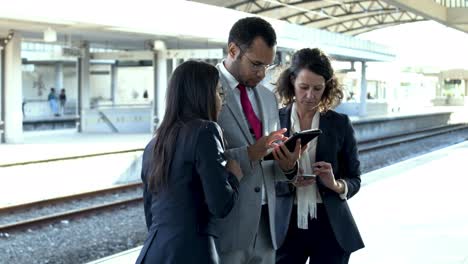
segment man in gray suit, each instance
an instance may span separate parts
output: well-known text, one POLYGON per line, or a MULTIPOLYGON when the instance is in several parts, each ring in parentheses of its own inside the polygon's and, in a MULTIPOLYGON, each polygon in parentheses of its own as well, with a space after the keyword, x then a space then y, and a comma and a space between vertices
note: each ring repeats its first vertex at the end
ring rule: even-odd
POLYGON ((230 31, 228 43, 228 54, 224 61, 217 65, 224 97, 223 108, 217 121, 223 129, 227 148, 225 154, 231 159, 238 160, 245 178, 240 182, 239 199, 234 208, 228 216, 218 222, 218 235, 217 246, 222 264, 257 263, 273 264, 275 260, 275 250, 280 246, 276 244, 275 229, 275 181, 293 178, 297 172, 297 160, 301 151, 299 140, 293 153, 282 144, 275 143, 284 139, 283 133, 287 130, 279 128, 278 104, 275 96, 270 90, 259 84, 263 80, 267 68, 273 63, 276 47, 276 35, 274 30, 268 22, 260 18, 254 17, 250 17, 239 20, 235 23, 230 31), (263 160, 263 157, 273 148, 275 160, 263 160))

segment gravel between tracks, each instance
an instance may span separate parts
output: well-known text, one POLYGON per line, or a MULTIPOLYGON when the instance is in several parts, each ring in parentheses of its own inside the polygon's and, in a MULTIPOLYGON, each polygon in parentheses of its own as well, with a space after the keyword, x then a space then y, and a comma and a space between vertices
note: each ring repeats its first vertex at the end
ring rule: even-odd
POLYGON ((134 205, 122 208, 79 219, 64 221, 40 228, 23 232, 19 232, 6 235, 0 233, 0 263, 26 263, 30 264, 41 263, 54 263, 67 264, 84 263, 141 245, 144 241, 147 232, 144 220, 143 205, 134 205))

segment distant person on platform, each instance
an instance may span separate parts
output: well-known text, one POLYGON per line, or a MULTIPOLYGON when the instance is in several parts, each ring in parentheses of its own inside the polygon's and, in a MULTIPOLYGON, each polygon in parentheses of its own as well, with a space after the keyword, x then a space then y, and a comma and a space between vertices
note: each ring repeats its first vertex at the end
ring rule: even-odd
POLYGON ((146 147, 143 154, 142 179, 144 186, 144 206, 146 221, 149 231, 148 235, 136 263, 181 264, 192 264, 199 263, 214 264, 219 263, 214 240, 218 235, 214 227, 215 218, 225 217, 237 202, 239 183, 242 177, 242 172, 237 162, 227 159, 224 153, 224 145, 223 132, 216 122, 222 105, 219 89, 219 74, 215 67, 203 62, 187 61, 176 68, 171 78, 167 89, 166 108, 163 120, 154 137, 146 147))
POLYGON ((22 104, 22 109, 23 119, 25 116, 25 109, 26 101, 23 97, 22 104))
POLYGON ((65 89, 61 89, 61 91, 59 95, 60 109, 61 116, 62 115, 64 115, 65 111, 65 107, 67 99, 65 91, 65 89))
POLYGON ((56 88, 51 88, 49 93, 48 96, 48 101, 51 111, 54 116, 59 116, 59 112, 57 99, 57 95, 55 89, 56 88))
POLYGON ((275 260, 275 251, 277 247, 275 235, 275 181, 295 177, 297 172, 297 162, 301 149, 300 141, 296 142, 295 150, 291 153, 281 142, 278 146, 274 143, 285 139, 283 134, 286 130, 280 127, 277 101, 275 95, 260 83, 273 63, 276 49, 276 34, 272 26, 266 20, 256 17, 247 17, 237 21, 230 30, 227 48, 227 56, 217 67, 220 73, 220 79, 225 97, 225 101, 218 122, 223 129, 227 144, 226 151, 226 156, 239 162, 244 178, 240 183, 239 200, 226 218, 218 221, 219 234, 217 244, 222 264, 244 264, 248 263, 265 264, 272 264, 275 260), (263 160, 263 158, 272 148, 276 160, 263 160))
POLYGON ((148 98, 148 92, 146 89, 143 94, 143 97, 146 101, 148 98))
POLYGON ((347 264, 352 252, 364 247, 359 231, 347 203, 359 190, 361 185, 361 174, 355 134, 348 116, 331 110, 335 106, 342 100, 343 94, 335 75, 328 56, 319 49, 306 48, 298 51, 293 55, 291 65, 280 76, 277 86, 277 91, 285 108, 280 109, 281 126, 288 128, 287 134, 309 129, 321 129, 322 134, 308 144, 299 161, 300 172, 317 176, 299 183, 281 183, 277 184, 277 232, 278 243, 282 245, 277 252, 276 264, 305 264, 308 258, 310 264, 347 264))

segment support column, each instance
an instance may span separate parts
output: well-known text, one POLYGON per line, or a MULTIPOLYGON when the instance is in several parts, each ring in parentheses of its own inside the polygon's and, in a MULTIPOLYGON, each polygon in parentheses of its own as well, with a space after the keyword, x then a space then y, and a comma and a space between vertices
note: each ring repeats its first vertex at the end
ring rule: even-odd
POLYGON ((55 65, 55 86, 57 93, 58 94, 59 94, 61 89, 64 88, 63 81, 63 63, 61 62, 57 62, 55 65))
POLYGON ((153 62, 154 78, 154 98, 153 102, 154 106, 154 118, 153 129, 157 128, 162 120, 163 119, 166 105, 165 101, 167 86, 167 69, 166 48, 164 42, 160 41, 155 41, 153 62))
POLYGON ((116 85, 117 85, 118 70, 117 65, 117 60, 116 63, 111 65, 111 72, 110 70, 111 78, 111 97, 112 105, 115 105, 116 101, 116 97, 117 89, 116 85))
POLYGON ((4 143, 5 142, 4 131, 5 109, 5 94, 4 75, 4 61, 5 55, 3 44, 4 44, 3 39, 0 39, 0 143, 4 143))
POLYGON ((90 85, 89 87, 90 81, 90 61, 89 42, 83 42, 81 48, 81 58, 79 58, 78 63, 79 70, 78 71, 78 113, 80 117, 80 123, 78 129, 79 132, 82 132, 86 130, 86 111, 88 111, 90 107, 90 85))
POLYGON ((181 64, 179 59, 177 58, 173 58, 172 61, 172 72, 181 64))
POLYGON ((153 107, 152 116, 151 120, 152 120, 151 127, 151 131, 154 135, 154 133, 159 125, 160 124, 160 120, 158 114, 158 107, 159 107, 157 99, 158 97, 158 64, 157 66, 158 58, 158 53, 155 51, 153 54, 153 58, 152 62, 153 68, 153 102, 152 100, 153 107))
POLYGON ((24 139, 23 136, 23 129, 22 124, 23 120, 22 109, 22 86, 21 37, 16 31, 4 48, 3 59, 4 63, 2 68, 4 73, 3 84, 4 82, 4 92, 2 108, 3 108, 2 115, 4 115, 4 142, 9 143, 22 143, 24 139))
POLYGON ((468 97, 468 79, 464 79, 464 89, 465 87, 464 96, 467 97, 468 97))
POLYGON ((367 89, 366 70, 366 63, 367 62, 363 61, 361 63, 361 86, 360 103, 359 116, 365 116, 367 113, 366 105, 367 103, 367 89))

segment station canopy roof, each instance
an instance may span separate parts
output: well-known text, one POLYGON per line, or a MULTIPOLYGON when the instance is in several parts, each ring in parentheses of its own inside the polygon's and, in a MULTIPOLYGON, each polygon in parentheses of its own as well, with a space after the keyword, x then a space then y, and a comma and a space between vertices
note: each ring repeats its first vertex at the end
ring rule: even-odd
POLYGON ((389 26, 412 22, 428 20, 424 17, 390 4, 385 1, 377 0, 355 0, 351 1, 337 0, 235 0, 231 1, 217 0, 194 0, 197 2, 224 7, 253 14, 286 21, 291 23, 354 36, 362 33, 389 26))
POLYGON ((286 21, 292 23, 343 34, 356 35, 384 27, 426 20, 433 20, 458 30, 468 33, 468 0, 419 0, 415 1, 401 0, 234 0, 230 1, 218 0, 194 0, 198 2, 229 8, 249 13, 286 21))

